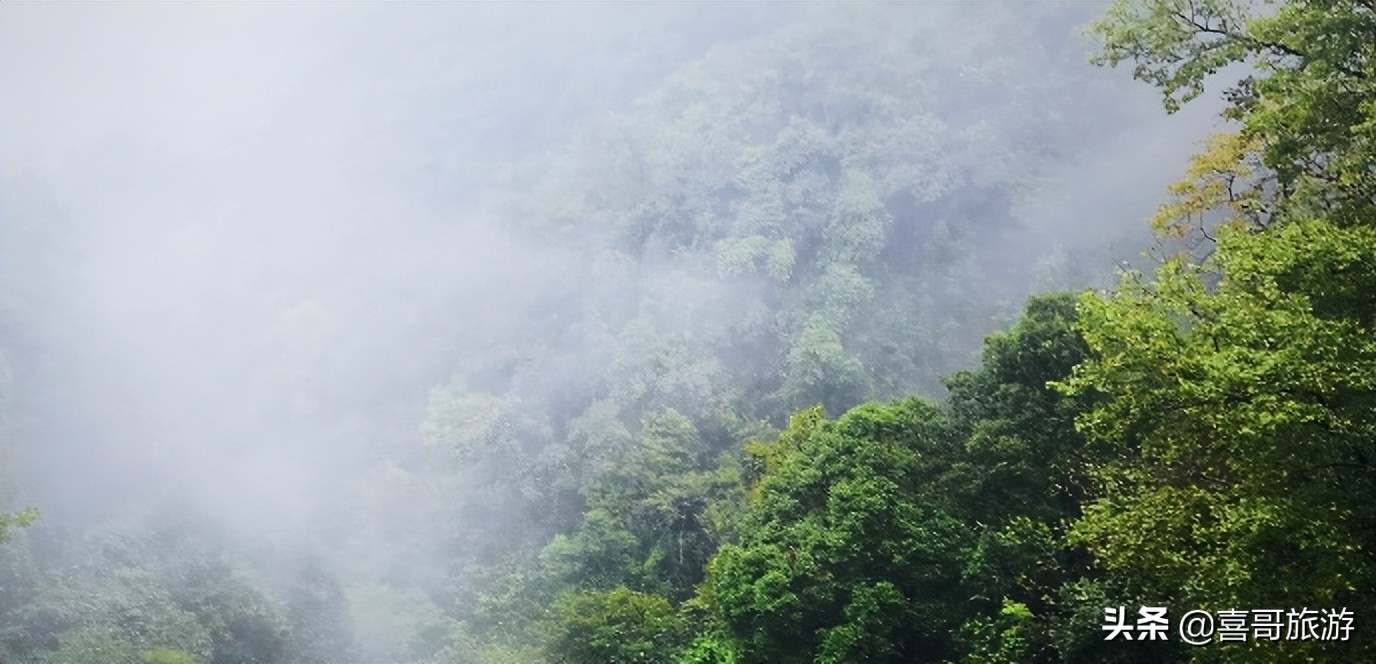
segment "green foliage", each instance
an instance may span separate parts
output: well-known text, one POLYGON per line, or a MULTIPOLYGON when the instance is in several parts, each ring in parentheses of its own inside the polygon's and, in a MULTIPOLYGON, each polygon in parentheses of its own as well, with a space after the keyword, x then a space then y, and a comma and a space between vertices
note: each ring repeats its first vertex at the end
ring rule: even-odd
POLYGON ((346 587, 347 599, 346 604, 350 611, 353 651, 337 658, 341 661, 448 661, 472 654, 480 648, 463 639, 461 627, 421 591, 414 589, 403 589, 379 583, 346 587), (448 659, 446 652, 455 656, 448 659))
POLYGON ((711 603, 742 648, 742 661, 850 661, 860 657, 904 662, 915 656, 938 657, 947 652, 950 615, 941 607, 953 599, 959 576, 958 556, 968 543, 969 534, 926 488, 951 450, 950 427, 937 409, 917 399, 884 406, 866 404, 831 423, 799 418, 776 445, 789 446, 757 485, 740 543, 724 546, 711 563, 707 590, 711 603))
MULTIPOLYGON (((1368 223, 1376 204, 1376 170, 1371 169, 1371 155, 1376 153, 1376 59, 1376 9, 1361 0, 1298 0, 1281 3, 1274 11, 1257 15, 1249 4, 1234 0, 1119 0, 1093 29, 1105 43, 1097 61, 1112 64, 1132 60, 1136 76, 1159 87, 1171 112, 1203 91, 1205 78, 1229 64, 1245 63, 1257 72, 1227 91, 1229 106, 1223 115, 1241 123, 1241 144, 1268 172, 1228 182, 1253 192, 1213 198, 1219 206, 1244 198, 1250 201, 1248 211, 1264 221, 1278 214, 1325 217, 1338 224, 1368 223)), ((1219 172, 1236 171, 1246 159, 1236 154, 1219 165, 1219 172)))
POLYGON ((720 543, 718 529, 711 520, 729 519, 722 504, 709 512, 714 502, 726 500, 738 490, 738 481, 731 472, 713 471, 705 442, 695 425, 680 413, 670 410, 644 420, 637 443, 621 453, 618 464, 588 478, 584 491, 590 511, 585 514, 582 527, 571 537, 557 536, 544 555, 598 562, 600 572, 568 570, 561 578, 584 587, 607 588, 620 582, 639 587, 659 586, 677 597, 687 596, 700 580, 707 559, 720 543))
MULTIPOLYGON (((1376 584, 1376 299, 1376 91, 1372 67, 1376 30, 1370 2, 1294 0, 1262 13, 1234 0, 1117 2, 1093 29, 1103 40, 1101 63, 1133 62, 1136 76, 1160 87, 1170 112, 1202 93, 1207 77, 1238 63, 1254 73, 1228 91, 1226 115, 1238 130, 1212 138, 1153 222, 1160 233, 1216 240, 1210 258, 1171 257, 1150 276, 1130 273, 1112 296, 1034 296, 1012 328, 986 338, 978 366, 946 378, 947 402, 871 400, 940 390, 935 378, 966 362, 997 312, 982 247, 1009 240, 1017 205, 1048 158, 1068 80, 1042 76, 1050 53, 1022 62, 984 61, 989 39, 1031 39, 1035 30, 988 6, 970 11, 999 29, 950 39, 939 21, 892 21, 889 14, 821 12, 769 35, 719 47, 621 113, 575 134, 565 149, 514 174, 511 199, 492 213, 557 257, 549 296, 459 361, 454 382, 433 391, 422 427, 424 471, 390 460, 359 502, 394 519, 371 533, 416 560, 430 555, 451 565, 448 584, 389 569, 366 583, 342 584, 315 562, 267 578, 213 544, 122 526, 50 557, 12 534, 36 513, 0 514, 0 659, 157 663, 345 660, 610 663, 913 662, 1370 661, 1373 641, 1221 644, 1187 652, 1177 643, 1105 643, 1103 608, 1138 603, 1184 608, 1353 607, 1359 628, 1374 620, 1369 593, 1376 584)), ((4 291, 4 307, 31 306, 32 294, 4 291)))
POLYGON ((183 651, 164 648, 160 648, 142 651, 140 654, 140 664, 197 664, 197 660, 193 654, 183 651))
MULTIPOLYGON (((610 362, 592 387, 594 400, 612 396, 630 423, 665 406, 696 420, 704 398, 723 394, 751 415, 780 420, 788 411, 820 401, 837 413, 868 398, 940 393, 938 377, 970 357, 994 312, 987 294, 994 284, 975 275, 986 266, 968 259, 976 246, 1006 238, 1013 224, 1008 202, 1029 185, 1054 150, 1051 137, 1065 130, 1053 109, 1027 114, 1057 97, 1050 88, 1079 89, 1032 63, 1002 63, 975 76, 965 71, 996 44, 943 38, 940 26, 972 19, 892 8, 902 21, 884 11, 848 12, 821 10, 773 34, 724 46, 674 75, 628 110, 584 129, 557 155, 530 164, 516 175, 500 217, 528 238, 558 242, 578 267, 556 278, 575 285, 548 330, 521 330, 519 334, 560 338, 610 362), (654 392, 681 377, 707 379, 666 399, 654 392), (1033 71, 1046 89, 1020 84, 1033 71)), ((1007 12, 973 10, 990 32, 1015 31, 1032 44, 1043 38, 1007 12)), ((534 357, 516 371, 537 376, 552 358, 534 357)), ((1049 20, 1070 30, 1068 16, 1049 20)))
POLYGON ((1059 597, 1062 588, 1094 572, 1084 553, 1062 541, 1066 521, 1079 515, 1080 504, 1091 489, 1087 469, 1100 462, 1074 428, 1075 417, 1097 401, 1093 394, 1068 397, 1053 389, 1054 381, 1065 379, 1090 351, 1077 329, 1076 299, 1068 294, 1052 294, 1030 298, 1021 318, 1006 332, 987 337, 981 366, 948 378, 951 417, 964 438, 962 449, 941 481, 953 506, 978 532, 975 543, 965 556, 962 582, 970 601, 966 608, 967 619, 956 636, 963 656, 975 661, 1093 661, 1113 655, 1098 647, 1102 642, 1088 644, 1088 654, 1068 650, 1056 637, 1075 616, 1076 605, 1059 597))
POLYGON ((1173 112, 1203 92, 1205 78, 1227 64, 1243 59, 1253 47, 1244 33, 1248 17, 1246 4, 1237 0, 1155 0, 1147 2, 1116 2, 1093 28, 1104 39, 1104 48, 1093 60, 1115 66, 1126 59, 1135 63, 1134 76, 1161 88, 1167 110, 1173 112))
POLYGON ((949 407, 956 422, 966 434, 964 457, 958 464, 950 485, 964 514, 976 521, 996 527, 1009 519, 1024 516, 1051 524, 1076 514, 1078 502, 1085 492, 1083 438, 1074 432, 1074 417, 1092 402, 1092 395, 1072 400, 1049 388, 1048 383, 1068 376, 1072 368, 1088 356, 1088 349, 1073 325, 1076 320, 1075 299, 1067 294, 1053 294, 1030 298, 1022 317, 1009 331, 988 337, 980 369, 956 374, 945 381, 950 391, 949 407))
MULTIPOLYGON (((950 378, 951 399, 943 410, 917 400, 860 406, 831 422, 820 406, 796 413, 776 441, 748 443, 745 475, 750 497, 739 540, 720 548, 697 600, 712 610, 717 622, 704 625, 707 643, 731 645, 732 661, 905 661, 949 658, 978 661, 1150 661, 1169 648, 1115 649, 1101 640, 1073 641, 1085 628, 1098 635, 1098 624, 1083 626, 1087 600, 1064 592, 1096 574, 1084 552, 1062 541, 1066 521, 1075 517, 1089 484, 1086 466, 1097 461, 1074 429, 1075 417, 1097 402, 1094 396, 1067 396, 1054 389, 1090 351, 1077 329, 1076 298, 1060 293, 1031 299, 1021 319, 1007 332, 987 338, 982 366, 950 378)), ((1102 621, 1103 604, 1092 617, 1102 621)))
POLYGON ((344 590, 338 580, 326 572, 320 560, 303 560, 293 569, 289 580, 279 592, 284 596, 283 616, 286 623, 288 637, 284 658, 294 662, 336 662, 349 658, 355 650, 352 640, 352 626, 348 612, 349 606, 344 590))
POLYGON ((57 661, 141 662, 145 650, 163 648, 188 653, 197 661, 210 661, 214 650, 212 635, 153 575, 130 570, 114 570, 109 575, 97 580, 88 576, 91 572, 57 579, 28 598, 28 603, 9 617, 24 627, 23 631, 10 637, 5 649, 20 657, 48 657, 57 661))
MULTIPOLYGON (((770 586, 791 549, 852 576, 809 580, 817 624, 763 637, 840 660, 921 650, 954 654, 948 633, 965 618, 936 608, 962 581, 968 550, 983 532, 1020 515, 1042 524, 1053 539, 1081 491, 1073 399, 1043 393, 1083 352, 1047 338, 1049 358, 1006 396, 983 396, 991 411, 944 421, 920 455, 886 439, 872 449, 893 451, 894 458, 859 462, 857 476, 816 480, 807 469, 816 453, 869 455, 870 436, 888 436, 873 399, 942 393, 939 377, 973 359, 981 338, 1007 308, 999 298, 1021 289, 987 276, 1019 267, 980 252, 1014 238, 1018 205, 1058 156, 1057 139, 1072 130, 1064 116, 1087 82, 1057 66, 1075 12, 1035 9, 1036 25, 1017 13, 982 5, 967 14, 932 7, 813 12, 771 33, 718 47, 623 110, 574 132, 564 148, 516 169, 504 200, 490 212, 520 240, 549 248, 549 293, 486 350, 468 353, 456 368, 456 387, 435 391, 422 434, 435 448, 454 452, 455 464, 434 474, 446 533, 437 547, 455 566, 455 615, 479 642, 519 648, 554 597, 623 587, 678 603, 698 600, 711 619, 696 626, 695 657, 764 658, 741 640, 749 606, 735 604, 713 570, 740 566, 741 583, 770 586), (1005 40, 1034 43, 1025 62, 991 57, 1005 40), (940 558, 933 572, 900 571, 911 556, 940 558), (815 404, 774 442, 764 430, 815 404), (930 617, 924 634, 908 634, 896 620, 930 617), (890 562, 864 562, 889 534, 890 562), (852 410, 830 424, 821 413, 852 410), (485 524, 523 524, 494 533, 485 524)), ((968 395, 1010 382, 992 375, 968 395)), ((786 614, 787 592, 764 599, 786 614)))
POLYGON ((785 378, 781 391, 786 402, 799 406, 811 403, 822 403, 845 409, 858 403, 868 392, 868 382, 858 359, 846 351, 838 334, 819 316, 809 320, 803 332, 788 353, 785 378))
POLYGON ((551 608, 551 616, 542 628, 549 634, 546 649, 550 661, 573 664, 655 664, 673 662, 672 654, 680 648, 684 637, 681 624, 672 606, 663 597, 632 591, 623 586, 604 592, 585 592, 562 596, 551 608))
POLYGON ((1028 661, 1032 659, 1026 633, 1033 618, 1032 612, 1025 605, 1005 599, 998 615, 992 618, 979 617, 963 625, 958 636, 965 644, 964 650, 968 653, 961 661, 970 664, 997 664, 1028 661))
POLYGON ((1027 314, 1009 333, 989 339, 982 369, 953 379, 952 417, 920 400, 864 405, 831 422, 820 405, 796 413, 775 440, 748 443, 742 454, 710 458, 700 429, 672 409, 647 418, 633 429, 623 425, 612 402, 595 403, 577 422, 575 434, 590 470, 582 490, 589 507, 578 530, 554 538, 539 555, 506 571, 479 596, 478 632, 501 632, 511 648, 554 629, 562 638, 546 648, 553 659, 599 639, 594 622, 578 623, 544 609, 557 602, 593 611, 593 599, 620 590, 660 602, 684 601, 675 614, 683 634, 675 651, 656 651, 679 661, 906 661, 913 656, 946 657, 1008 651, 990 632, 1020 651, 1052 652, 1055 631, 1067 611, 1048 598, 1072 573, 1063 570, 1074 557, 1060 542, 1061 519, 1074 513, 1074 496, 1064 488, 1080 458, 1072 423, 1081 401, 1050 390, 1047 381, 1065 378, 1087 348, 1073 328, 1076 314, 1073 297, 1051 296, 1029 302, 1027 314), (1024 484, 1040 488, 1017 499, 975 501, 1003 467, 1025 468, 1024 484), (1016 448, 991 457, 978 443, 981 433, 997 425, 1024 438, 1016 448), (1002 599, 1043 612, 991 632, 979 625, 1012 619, 1000 612, 1002 599), (985 636, 956 637, 962 628, 985 636), (1049 469, 1040 480, 1031 469, 1049 469))
MULTIPOLYGON (((1176 260, 1163 264, 1150 288, 1127 281, 1112 301, 1087 297, 1082 303, 1085 335, 1095 353, 1068 384, 1074 390, 1095 390, 1111 397, 1080 420, 1084 431, 1117 458, 1095 474, 1105 496, 1091 504, 1073 531, 1108 569, 1126 572, 1132 590, 1171 599, 1172 605, 1206 606, 1315 605, 1364 607, 1359 594, 1376 579, 1371 557, 1376 511, 1365 497, 1375 490, 1370 465, 1376 451, 1376 358, 1370 298, 1376 287, 1376 232, 1371 228, 1340 228, 1324 221, 1295 220, 1260 234, 1232 228, 1222 235, 1218 252, 1204 269, 1176 260), (1213 287, 1206 267, 1221 275, 1213 287)), ((1314 653, 1356 653, 1371 644, 1308 644, 1314 653)))
POLYGON ((606 510, 599 509, 588 512, 578 531, 573 536, 557 535, 542 552, 541 556, 556 579, 590 588, 611 588, 630 579, 638 580, 637 567, 640 562, 640 543, 632 532, 614 515, 606 510))
MULTIPOLYGON (((1124 593, 1190 607, 1320 606, 1353 608, 1358 622, 1370 621, 1371 603, 1363 596, 1376 580, 1376 510, 1371 503, 1376 452, 1376 308, 1376 232, 1371 224, 1376 195, 1376 168, 1373 164, 1376 23, 1370 3, 1293 1, 1255 17, 1240 3, 1156 1, 1118 4, 1095 29, 1105 38, 1104 61, 1135 60, 1139 77, 1161 86, 1170 109, 1200 92, 1204 76, 1232 62, 1247 62, 1258 72, 1229 91, 1226 116, 1242 125, 1239 135, 1217 139, 1191 166, 1188 180, 1172 189, 1178 200, 1162 209, 1160 224, 1218 207, 1236 217, 1219 228, 1215 253, 1202 263, 1178 255, 1164 262, 1151 279, 1129 274, 1112 298, 1084 297, 1080 324, 1092 355, 1065 384, 1068 393, 1106 397, 1078 421, 1104 461, 1092 468, 1096 494, 1070 532, 1071 540, 1085 545, 1124 593)), ((1360 637, 1351 641, 1286 644, 1286 659, 1359 661, 1374 656, 1376 643, 1360 637)), ((1242 661, 1283 657, 1279 650, 1254 641, 1198 650, 1193 660, 1242 661)))
POLYGON ((38 518, 38 510, 30 508, 19 512, 6 514, 0 514, 0 543, 6 542, 13 536, 14 530, 21 528, 30 524, 38 518))
POLYGON ((80 544, 49 550, 43 559, 36 556, 34 537, 0 547, 0 656, 6 661, 141 662, 186 659, 207 664, 225 664, 277 661, 337 661, 349 655, 348 625, 339 614, 347 610, 346 602, 330 590, 336 582, 321 569, 312 568, 277 589, 243 560, 224 555, 225 547, 214 538, 166 524, 153 529, 136 520, 113 523, 88 534, 80 544), (11 575, 11 566, 21 567, 19 575, 11 575))

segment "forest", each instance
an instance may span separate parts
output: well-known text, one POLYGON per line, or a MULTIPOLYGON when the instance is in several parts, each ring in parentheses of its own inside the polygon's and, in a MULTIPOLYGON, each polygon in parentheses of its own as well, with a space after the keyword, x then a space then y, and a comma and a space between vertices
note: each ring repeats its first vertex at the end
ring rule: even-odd
POLYGON ((0 4, 0 663, 211 664, 354 662, 610 664, 1376 662, 1376 2, 1368 0, 1117 0, 1110 2, 831 4, 37 4, 0 4), (1192 643, 1184 625, 1191 610, 1218 617, 1217 630, 1192 643), (1148 607, 1164 607, 1168 629, 1149 634, 1148 607))

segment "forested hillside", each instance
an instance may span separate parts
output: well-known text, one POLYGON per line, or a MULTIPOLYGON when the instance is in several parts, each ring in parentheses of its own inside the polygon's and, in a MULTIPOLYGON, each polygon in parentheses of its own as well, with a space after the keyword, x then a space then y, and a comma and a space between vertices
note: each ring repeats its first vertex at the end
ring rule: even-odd
MULTIPOLYGON (((16 32, 3 59, 6 107, 0 286, 0 662, 355 662, 595 663, 1371 661, 1376 652, 1376 242, 1376 9, 1367 1, 1138 0, 1112 3, 985 3, 624 9, 425 7, 399 23, 382 7, 337 9, 345 19, 213 9, 282 60, 277 79, 255 79, 218 124, 68 136, 82 121, 36 112, 50 93, 16 32), (1312 630, 1188 645, 1177 622, 1192 611, 1313 610, 1312 630), (1141 632, 1138 607, 1168 607, 1164 639, 1141 632), (1112 612, 1123 607, 1130 638, 1112 638, 1112 612)), ((220 52, 180 33, 145 58, 220 52)), ((4 21, 49 28, 75 19, 29 9, 4 21)), ((208 17, 183 8, 169 20, 193 36, 208 17)), ((174 94, 215 105, 198 79, 174 94)), ((111 10, 139 32, 146 18, 111 10)))

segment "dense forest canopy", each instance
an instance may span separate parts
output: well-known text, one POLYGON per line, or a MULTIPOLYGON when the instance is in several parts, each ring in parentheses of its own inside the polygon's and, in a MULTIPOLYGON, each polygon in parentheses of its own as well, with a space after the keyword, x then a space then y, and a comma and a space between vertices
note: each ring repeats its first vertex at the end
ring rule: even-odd
POLYGON ((1367 661, 1376 655, 1376 506, 1376 62, 1376 13, 1368 1, 1127 0, 1111 3, 919 3, 900 5, 6 5, 0 9, 0 662, 563 662, 592 663, 1367 661), (1308 608, 1321 623, 1312 636, 1186 644, 1173 628, 1185 612, 1308 608), (1172 628, 1163 640, 1106 639, 1106 611, 1167 606, 1172 628))

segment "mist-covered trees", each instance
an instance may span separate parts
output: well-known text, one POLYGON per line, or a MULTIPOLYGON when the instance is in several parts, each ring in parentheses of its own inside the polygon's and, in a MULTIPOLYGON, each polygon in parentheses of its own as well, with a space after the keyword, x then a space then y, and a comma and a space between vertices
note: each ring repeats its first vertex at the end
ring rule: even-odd
POLYGON ((1067 378, 1088 349, 1076 330, 1075 299, 1063 295, 1036 299, 1013 330, 989 340, 981 368, 952 378, 952 404, 944 409, 918 399, 863 405, 832 421, 817 407, 795 413, 788 427, 717 459, 714 471, 682 465, 697 438, 687 421, 676 414, 646 423, 640 442, 589 501, 590 509, 575 534, 556 537, 535 559, 510 569, 483 593, 474 626, 499 640, 479 655, 497 661, 525 640, 542 644, 533 654, 555 661, 710 662, 1020 660, 1151 661, 1163 648, 1116 649, 1097 638, 1097 616, 1107 592, 1083 551, 1063 540, 1086 486, 1084 441, 1074 430, 1074 417, 1095 400, 1058 393, 1049 383, 1067 378))
MULTIPOLYGON (((1211 256, 1201 263, 1185 254, 1168 259, 1151 280, 1130 275, 1110 299, 1083 298, 1079 317, 1067 298, 1034 301, 1011 335, 990 339, 983 369, 951 378, 950 416, 928 415, 942 435, 898 435, 848 424, 895 418, 904 406, 861 407, 832 422, 801 412, 778 440, 752 452, 763 473, 751 480, 739 538, 719 549, 698 600, 711 616, 687 661, 909 661, 914 658, 963 658, 969 661, 1145 661, 1186 656, 1169 642, 1126 649, 1085 636, 1111 597, 1211 609, 1269 605, 1347 607, 1368 616, 1376 513, 1370 505, 1376 389, 1371 343, 1376 246, 1371 233, 1371 31, 1376 28, 1369 5, 1292 2, 1263 17, 1236 3, 1120 2, 1096 28, 1105 40, 1104 61, 1135 60, 1138 75, 1161 86, 1171 110, 1200 91, 1204 76, 1230 63, 1248 61, 1259 71, 1231 91, 1226 115, 1242 129, 1212 141, 1156 218, 1158 229, 1209 241, 1211 256), (929 554, 921 565, 897 553, 929 554), (954 611, 955 595, 974 598, 954 611)), ((837 309, 811 302, 810 317, 784 366, 804 370, 785 379, 785 390, 807 390, 807 376, 854 386, 831 321, 846 319, 848 296, 864 289, 822 261, 817 288, 839 294, 837 309)), ((1370 639, 1337 642, 1226 644, 1189 653, 1200 661, 1292 657, 1357 658, 1370 655, 1370 639)), ((779 273, 798 264, 763 238, 730 245, 724 263, 779 273)))
POLYGON ((20 512, 4 514, 0 514, 0 542, 7 541, 10 537, 12 529, 19 528, 33 522, 37 517, 37 510, 29 509, 20 512))
POLYGON ((633 591, 621 586, 609 591, 589 591, 563 596, 550 607, 551 616, 545 628, 550 634, 546 647, 550 661, 576 663, 596 661, 636 664, 672 663, 686 634, 673 606, 662 596, 633 591))
POLYGON ((1059 295, 1033 299, 1010 332, 989 338, 980 368, 951 378, 952 399, 941 409, 918 399, 861 406, 831 422, 817 408, 799 412, 775 441, 748 445, 748 498, 740 538, 719 549, 696 601, 709 610, 698 645, 711 644, 731 656, 701 661, 1148 661, 1163 654, 1159 648, 1119 649, 1084 635, 1103 610, 1089 598, 1103 582, 1083 550, 1064 540, 1087 489, 1086 465, 1091 454, 1074 428, 1074 420, 1094 399, 1058 393, 1050 383, 1066 378, 1088 350, 1076 329, 1075 298, 1059 295))
POLYGON ((1030 274, 1032 267, 1008 256, 1017 233, 1019 197, 1036 184, 1067 127, 1046 101, 1067 99, 1079 76, 1052 72, 1073 25, 1065 13, 1037 11, 1046 24, 1024 24, 1002 11, 980 9, 981 17, 1036 44, 1031 61, 1007 60, 992 41, 953 40, 943 32, 945 14, 918 16, 896 8, 902 21, 881 12, 820 12, 774 33, 721 48, 675 74, 632 107, 589 124, 559 151, 516 170, 493 211, 525 242, 552 243, 548 295, 531 301, 520 325, 460 360, 453 383, 434 392, 422 434, 441 463, 424 472, 452 529, 439 536, 435 549, 460 564, 453 602, 470 627, 504 642, 524 641, 552 602, 568 593, 609 592, 620 586, 681 601, 693 595, 713 552, 746 532, 738 444, 783 422, 789 411, 819 403, 838 413, 872 398, 941 391, 939 378, 975 355, 979 339, 1007 309, 1001 298, 1020 289, 983 275, 992 267, 1030 274))
MULTIPOLYGON (((745 516, 743 478, 754 472, 737 451, 742 440, 764 437, 793 410, 819 403, 838 413, 872 398, 941 392, 940 377, 973 358, 980 338, 1007 309, 1001 297, 1020 291, 991 273, 1032 272, 1015 250, 1021 202, 1056 157, 1057 138, 1070 129, 1056 110, 1083 78, 1054 72, 1073 24, 1066 13, 1036 11, 1044 23, 1028 24, 986 7, 980 17, 1038 46, 1027 61, 1007 60, 992 41, 953 40, 941 28, 954 16, 825 11, 767 36, 724 47, 677 73, 631 108, 582 128, 564 149, 517 170, 494 212, 527 241, 553 242, 549 296, 536 299, 514 335, 534 342, 513 353, 510 338, 460 360, 456 380, 434 393, 422 434, 450 469, 433 479, 453 527, 436 547, 461 565, 453 601, 469 627, 502 643, 532 642, 552 602, 625 588, 683 601, 693 595, 715 551, 758 527, 745 516)), ((837 657, 869 647, 833 643, 837 657)), ((958 576, 960 563, 952 556, 946 575, 958 576)))
MULTIPOLYGON (((994 311, 958 311, 955 302, 990 301, 979 280, 994 247, 1016 221, 1018 196, 1036 172, 1051 118, 1004 115, 971 102, 995 87, 1017 99, 1039 97, 1065 82, 1015 83, 1019 64, 967 68, 952 79, 922 28, 893 40, 852 19, 809 25, 714 54, 678 75, 634 110, 580 134, 566 151, 515 176, 518 195, 505 205, 524 232, 553 236, 591 259, 568 274, 587 287, 547 322, 568 343, 605 360, 586 397, 523 402, 549 417, 553 435, 523 464, 554 471, 540 500, 571 516, 540 552, 511 565, 472 624, 502 640, 543 641, 550 658, 602 651, 611 633, 656 635, 680 645, 683 661, 1146 661, 1184 656, 1173 643, 1134 650, 1094 638, 1105 602, 1178 600, 1178 605, 1254 601, 1277 595, 1261 588, 1246 597, 1198 592, 1210 579, 1292 561, 1282 508, 1249 499, 1234 459, 1246 447, 1222 448, 1221 426, 1238 436, 1272 436, 1275 454, 1299 454, 1237 407, 1260 393, 1248 382, 1280 391, 1255 406, 1257 418, 1286 418, 1276 400, 1315 390, 1290 426, 1317 426, 1338 441, 1307 459, 1325 469, 1300 472, 1282 456, 1245 462, 1320 486, 1292 516, 1314 508, 1335 515, 1322 536, 1297 527, 1319 575, 1286 583, 1342 603, 1346 576, 1366 570, 1363 511, 1329 493, 1370 458, 1362 416, 1312 410, 1368 406, 1362 324, 1319 324, 1332 306, 1360 312, 1369 240, 1340 220, 1293 224, 1300 235, 1245 239, 1241 230, 1287 226, 1286 218, 1362 219, 1364 162, 1365 7, 1296 3, 1263 18, 1229 2, 1117 4, 1097 26, 1105 62, 1133 59, 1174 108, 1197 93, 1205 73, 1249 60, 1258 72, 1230 93, 1227 115, 1242 131, 1214 139, 1161 210, 1157 228, 1216 249, 1210 263, 1171 262, 1154 283, 1127 282, 1109 301, 1033 299, 1008 334, 991 337, 980 369, 950 376, 948 403, 863 405, 832 421, 802 410, 777 439, 750 422, 818 402, 839 413, 876 396, 934 393, 932 380, 958 367, 967 339, 994 311), (676 628, 623 624, 615 606, 677 606, 676 628), (1202 455, 1176 458, 1145 443, 1151 430, 1202 455), (1288 370, 1274 363, 1290 330, 1323 337, 1297 343, 1288 370), (569 606, 609 612, 604 634, 569 616, 569 606), (1327 274, 1324 296, 1276 300, 1275 288, 1313 288, 1327 274), (1269 253, 1232 258, 1234 243, 1254 242, 1269 253), (1301 46, 1334 29, 1334 49, 1301 46), (1160 528, 1159 542, 1136 546, 1142 528, 1160 528), (1343 181, 1343 191, 1325 191, 1323 181, 1343 181)), ((514 395, 532 393, 528 373, 550 365, 534 358, 501 384, 514 395)))
MULTIPOLYGON (((307 513, 310 534, 265 533, 250 543, 163 515, 108 520, 78 533, 23 525, 33 516, 0 490, 0 660, 159 663, 362 661, 525 663, 1364 661, 1376 653, 1369 631, 1376 545, 1376 262, 1371 3, 1292 1, 1266 8, 1227 0, 1117 2, 1095 26, 1103 63, 1131 62, 1176 111, 1219 72, 1246 71, 1225 96, 1228 131, 1208 140, 1153 221, 1167 253, 1153 272, 1128 272, 1114 292, 1034 295, 1013 319, 1037 272, 1033 250, 1058 243, 1027 228, 1076 135, 1100 147, 1113 97, 1078 70, 1077 11, 1058 4, 813 9, 714 47, 651 84, 637 100, 581 122, 562 142, 508 170, 468 224, 529 255, 519 266, 480 270, 423 352, 417 398, 383 417, 398 430, 310 413, 336 388, 329 345, 350 336, 315 334, 333 314, 311 299, 288 308, 287 322, 307 332, 258 378, 293 385, 253 392, 290 421, 289 433, 327 450, 344 436, 373 439, 360 458, 335 466, 343 504, 307 513), (1187 609, 1351 608, 1358 639, 1208 645, 1104 640, 1105 607, 1166 604, 1175 620, 1187 609), (1001 43, 1028 44, 1014 58, 1001 43)), ((11 276, 61 281, 63 261, 39 260, 47 230, 4 225, 0 349, 19 358, 26 376, 64 376, 34 359, 63 320, 33 318, 45 292, 11 276)), ((1061 183, 1077 199, 1045 233, 1099 222, 1088 182, 1061 183)), ((259 430, 177 413, 178 430, 235 441, 259 430)), ((503 262, 463 247, 436 246, 445 261, 503 262)))
MULTIPOLYGON (((581 130, 559 154, 516 171, 502 215, 538 238, 555 238, 577 259, 566 276, 581 286, 564 305, 549 309, 549 334, 601 358, 626 357, 626 352, 664 352, 658 381, 691 380, 777 421, 787 411, 821 401, 837 413, 870 397, 940 392, 939 378, 972 356, 997 307, 972 303, 999 301, 999 283, 978 277, 1015 233, 1019 200, 1054 156, 1057 137, 1068 131, 1052 99, 1068 100, 1079 78, 1028 62, 1010 63, 988 43, 954 45, 942 32, 948 16, 828 11, 762 38, 724 47, 672 77, 633 107, 581 130), (674 365, 675 347, 693 355, 695 365, 674 365)), ((1072 27, 1067 15, 1049 15, 1050 34, 1029 34, 1007 14, 992 10, 980 17, 1025 36, 1034 47, 1030 57, 1050 66, 1072 27)), ((640 376, 605 373, 593 389, 620 390, 643 382, 640 376)), ((545 362, 532 357, 525 371, 541 371, 545 362)), ((692 418, 691 406, 665 402, 692 418)), ((1004 253, 1011 270, 1021 259, 1004 253)), ((633 369, 639 361, 611 365, 633 369)))

